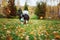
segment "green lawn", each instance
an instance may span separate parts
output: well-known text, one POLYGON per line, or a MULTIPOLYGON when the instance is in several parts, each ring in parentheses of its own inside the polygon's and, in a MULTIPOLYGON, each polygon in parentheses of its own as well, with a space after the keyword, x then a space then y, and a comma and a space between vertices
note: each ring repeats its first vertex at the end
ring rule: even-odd
POLYGON ((6 40, 7 38, 7 37, 11 39, 12 40, 51 40, 55 38, 56 37, 58 37, 59 39, 60 35, 60 21, 58 20, 38 20, 30 19, 29 24, 24 25, 20 23, 19 19, 10 19, 4 18, 0 18, 0 39, 2 40, 6 40), (10 38, 9 36, 10 34, 10 38), (8 35, 7 36, 7 34, 8 34, 8 35))

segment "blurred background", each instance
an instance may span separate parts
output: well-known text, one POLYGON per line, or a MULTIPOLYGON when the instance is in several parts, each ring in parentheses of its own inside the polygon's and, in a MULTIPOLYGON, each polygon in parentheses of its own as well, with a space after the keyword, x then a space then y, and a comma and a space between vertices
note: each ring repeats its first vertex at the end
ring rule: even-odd
MULTIPOLYGON (((16 15, 16 12, 20 7, 22 10, 24 10, 25 2, 28 6, 29 13, 32 16, 34 15, 35 12, 35 10, 37 6, 37 2, 42 3, 43 2, 46 3, 46 11, 45 11, 45 15, 44 18, 48 18, 48 19, 60 19, 60 0, 0 0, 0 16, 4 16, 5 18, 7 16, 13 15, 13 16, 16 15), (13 6, 11 6, 12 8, 9 7, 10 5, 13 5, 13 6), (11 9, 12 9, 12 12, 11 12, 11 9), (14 8, 14 7, 16 7, 14 8), (13 9, 12 8, 13 8, 13 9), (6 10, 5 10, 6 9, 6 10), (14 12, 13 12, 14 11, 14 12)), ((41 8, 44 9, 44 8, 41 8)))

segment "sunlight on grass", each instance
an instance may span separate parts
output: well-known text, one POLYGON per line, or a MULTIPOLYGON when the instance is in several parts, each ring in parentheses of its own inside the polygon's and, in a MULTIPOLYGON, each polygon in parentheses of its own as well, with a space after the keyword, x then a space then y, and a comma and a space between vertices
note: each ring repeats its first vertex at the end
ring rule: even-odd
POLYGON ((12 39, 15 40, 51 40, 56 38, 56 37, 60 38, 60 21, 54 20, 32 20, 34 19, 30 20, 29 19, 29 24, 24 25, 20 23, 19 19, 10 19, 0 18, 0 36, 1 40, 5 40, 9 34, 11 36, 9 38, 12 40, 12 39), (8 35, 7 36, 7 34, 8 34, 8 35), (12 37, 12 38, 11 39, 11 37, 12 37))

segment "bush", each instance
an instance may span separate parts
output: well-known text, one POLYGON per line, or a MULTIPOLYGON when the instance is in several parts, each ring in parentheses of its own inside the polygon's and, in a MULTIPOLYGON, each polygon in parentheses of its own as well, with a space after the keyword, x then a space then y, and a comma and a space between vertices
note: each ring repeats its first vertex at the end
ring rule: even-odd
POLYGON ((3 18, 6 17, 1 14, 0 15, 0 18, 3 18))

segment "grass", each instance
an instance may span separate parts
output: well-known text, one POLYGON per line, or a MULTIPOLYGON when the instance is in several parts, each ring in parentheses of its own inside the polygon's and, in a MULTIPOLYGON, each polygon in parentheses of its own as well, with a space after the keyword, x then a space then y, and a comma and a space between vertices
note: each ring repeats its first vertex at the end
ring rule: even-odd
POLYGON ((20 20, 19 19, 7 19, 7 18, 0 18, 0 38, 1 40, 5 40, 8 39, 8 38, 12 40, 52 40, 52 39, 55 39, 57 37, 59 38, 60 37, 60 21, 59 20, 34 20, 34 19, 30 19, 29 24, 24 25, 20 23, 20 20), (7 35, 7 34, 9 34, 7 35), (7 38, 7 37, 9 37, 7 38))

